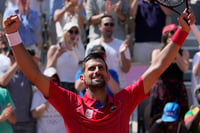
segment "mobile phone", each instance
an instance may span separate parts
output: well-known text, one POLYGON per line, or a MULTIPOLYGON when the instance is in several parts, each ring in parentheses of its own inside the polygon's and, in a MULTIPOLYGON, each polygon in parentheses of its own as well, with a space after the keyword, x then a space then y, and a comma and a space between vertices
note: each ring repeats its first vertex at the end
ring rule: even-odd
POLYGON ((58 44, 60 47, 65 48, 66 47, 64 43, 63 42, 59 42, 58 44))

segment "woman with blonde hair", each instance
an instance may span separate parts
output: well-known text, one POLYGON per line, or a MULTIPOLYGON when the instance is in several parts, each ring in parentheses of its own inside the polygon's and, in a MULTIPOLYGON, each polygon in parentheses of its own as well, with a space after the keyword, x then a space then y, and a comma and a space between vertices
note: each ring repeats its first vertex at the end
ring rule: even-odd
POLYGON ((55 67, 60 78, 62 87, 71 91, 77 93, 77 92, 74 86, 75 80, 75 76, 76 72, 78 69, 81 61, 84 57, 84 53, 85 53, 84 47, 80 39, 80 35, 79 34, 80 32, 79 27, 77 23, 70 22, 65 25, 63 31, 63 35, 60 40, 58 44, 59 45, 52 45, 49 49, 47 55, 47 63, 46 68, 51 67, 55 67))

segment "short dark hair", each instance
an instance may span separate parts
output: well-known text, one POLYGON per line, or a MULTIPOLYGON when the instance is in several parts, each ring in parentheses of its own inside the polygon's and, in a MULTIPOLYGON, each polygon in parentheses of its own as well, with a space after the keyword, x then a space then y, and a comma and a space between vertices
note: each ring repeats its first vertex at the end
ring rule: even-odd
POLYGON ((103 57, 97 53, 90 53, 90 54, 86 56, 83 60, 82 65, 82 73, 86 72, 85 71, 85 66, 86 62, 92 59, 99 59, 103 60, 104 63, 106 67, 106 71, 108 71, 108 68, 106 63, 103 57))
POLYGON ((103 15, 100 19, 99 23, 101 24, 103 18, 109 17, 110 18, 114 21, 114 18, 110 15, 103 15))

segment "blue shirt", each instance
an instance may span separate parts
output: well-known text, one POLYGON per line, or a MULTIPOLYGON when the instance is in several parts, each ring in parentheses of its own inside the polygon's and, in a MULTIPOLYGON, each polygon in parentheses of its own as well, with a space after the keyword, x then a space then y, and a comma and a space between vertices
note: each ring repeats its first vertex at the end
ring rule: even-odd
POLYGON ((19 11, 16 7, 15 9, 10 9, 5 11, 3 18, 4 21, 8 16, 15 14, 17 14, 19 16, 21 23, 21 24, 18 30, 21 37, 23 43, 25 47, 29 46, 33 44, 38 44, 38 38, 37 33, 39 32, 40 26, 40 20, 38 12, 34 10, 30 9, 30 12, 28 17, 26 14, 24 14, 21 16, 19 15, 19 11))
POLYGON ((53 19, 54 14, 56 9, 61 9, 63 6, 64 1, 62 0, 50 0, 50 19, 53 19))
MULTIPOLYGON (((112 69, 109 69, 109 72, 112 77, 113 78, 115 82, 119 83, 119 80, 118 75, 116 71, 112 69)), ((80 77, 80 75, 82 72, 80 68, 77 72, 75 77, 75 81, 79 79, 80 77)), ((108 85, 107 86, 107 92, 112 98, 113 94, 108 85)), ((82 98, 83 97, 86 91, 85 89, 81 91, 80 90, 79 94, 82 98)))

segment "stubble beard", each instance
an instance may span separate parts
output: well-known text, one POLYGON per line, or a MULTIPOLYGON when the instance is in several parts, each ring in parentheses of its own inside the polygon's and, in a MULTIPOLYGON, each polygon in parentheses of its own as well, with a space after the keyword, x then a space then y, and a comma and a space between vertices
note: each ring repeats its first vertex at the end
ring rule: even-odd
POLYGON ((105 80, 103 80, 99 82, 95 82, 91 80, 89 87, 92 88, 101 88, 105 87, 106 83, 105 80))

